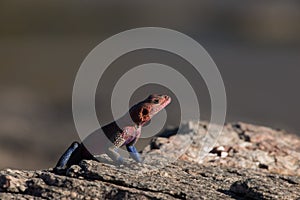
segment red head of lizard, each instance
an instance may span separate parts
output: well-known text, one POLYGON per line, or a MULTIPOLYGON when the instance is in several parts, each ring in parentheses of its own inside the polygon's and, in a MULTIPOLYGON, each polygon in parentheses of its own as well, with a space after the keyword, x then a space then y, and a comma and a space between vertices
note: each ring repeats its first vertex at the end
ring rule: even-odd
POLYGON ((151 95, 143 101, 135 105, 131 108, 129 112, 133 121, 138 125, 143 125, 147 122, 155 115, 160 111, 163 109, 171 102, 171 98, 170 97, 166 95, 161 95, 153 94, 151 95))

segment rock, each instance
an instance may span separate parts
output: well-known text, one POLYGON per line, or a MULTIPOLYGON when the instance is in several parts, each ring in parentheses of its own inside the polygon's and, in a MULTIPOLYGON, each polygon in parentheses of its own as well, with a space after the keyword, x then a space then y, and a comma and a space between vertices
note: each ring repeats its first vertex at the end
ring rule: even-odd
POLYGON ((26 171, 13 170, 9 171, 6 170, 0 171, 1 176, 0 183, 0 198, 3 199, 21 198, 26 199, 38 198, 55 199, 158 199, 191 199, 195 198, 210 199, 234 199, 238 198, 269 199, 295 199, 300 196, 300 177, 296 177, 280 175, 276 175, 248 169, 239 169, 224 167, 212 166, 205 164, 201 165, 181 160, 160 170, 154 170, 142 173, 141 165, 139 169, 123 168, 118 168, 112 165, 90 161, 82 161, 79 166, 80 170, 73 170, 73 177, 58 175, 53 173, 49 170, 37 171, 30 173, 26 171))
MULTIPOLYGON (((201 121, 201 131, 182 135, 174 139, 174 135, 153 140, 156 146, 150 144, 142 153, 146 156, 154 156, 154 161, 158 163, 157 167, 151 163, 137 164, 131 159, 125 159, 125 165, 118 167, 107 162, 99 162, 84 160, 78 165, 74 165, 66 171, 55 174, 52 169, 31 171, 7 169, 0 171, 0 199, 296 199, 300 197, 300 178, 298 173, 300 157, 296 157, 299 139, 282 131, 240 123, 225 125, 224 134, 218 138, 217 144, 201 164, 190 156, 199 149, 200 141, 193 141, 197 138, 204 138, 200 135, 205 129, 201 121), (191 145, 179 159, 166 165, 158 165, 164 162, 164 156, 157 156, 164 147, 168 151, 172 150, 171 143, 181 146, 179 141, 185 138, 192 141, 191 145), (293 139, 290 147, 288 138, 293 139), (271 141, 266 146, 265 140, 271 141), (241 136, 242 132, 249 137, 241 136)), ((178 146, 174 146, 174 150, 179 151, 178 146)), ((188 128, 193 129, 191 121, 188 128)), ((104 155, 101 160, 108 159, 104 155)))
POLYGON ((209 163, 215 166, 221 166, 243 168, 248 168, 267 171, 272 173, 276 173, 288 175, 295 175, 300 176, 300 138, 295 135, 286 132, 282 130, 275 130, 270 128, 242 123, 228 124, 224 126, 222 134, 217 139, 216 145, 212 148, 210 152, 203 160, 199 160, 197 156, 202 149, 202 139, 207 133, 207 128, 208 124, 204 122, 196 122, 191 121, 181 126, 189 128, 183 129, 187 132, 184 134, 179 133, 162 140, 159 138, 153 141, 160 141, 159 148, 153 149, 152 143, 144 149, 145 156, 153 154, 178 157, 183 160, 200 163, 209 163), (185 149, 184 153, 181 155, 179 149, 185 149), (186 143, 188 144, 186 146, 182 145, 186 143), (172 154, 168 152, 177 152, 172 154), (192 139, 192 143, 188 142, 192 139), (197 130, 194 129, 198 126, 197 130))

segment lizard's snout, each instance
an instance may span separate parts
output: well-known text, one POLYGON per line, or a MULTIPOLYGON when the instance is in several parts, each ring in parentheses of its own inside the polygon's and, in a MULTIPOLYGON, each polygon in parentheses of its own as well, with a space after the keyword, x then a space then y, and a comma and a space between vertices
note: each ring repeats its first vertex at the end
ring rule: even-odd
POLYGON ((169 96, 165 95, 162 96, 167 100, 171 99, 169 96))
POLYGON ((170 97, 167 95, 163 95, 163 98, 167 101, 171 101, 171 97, 170 97))

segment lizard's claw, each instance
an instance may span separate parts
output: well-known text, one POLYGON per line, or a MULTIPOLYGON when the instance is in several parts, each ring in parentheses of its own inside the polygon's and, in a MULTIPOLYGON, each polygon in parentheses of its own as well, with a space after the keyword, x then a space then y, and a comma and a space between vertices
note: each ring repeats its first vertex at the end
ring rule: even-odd
POLYGON ((124 161, 123 157, 119 156, 116 161, 116 164, 120 166, 120 165, 124 165, 124 161))

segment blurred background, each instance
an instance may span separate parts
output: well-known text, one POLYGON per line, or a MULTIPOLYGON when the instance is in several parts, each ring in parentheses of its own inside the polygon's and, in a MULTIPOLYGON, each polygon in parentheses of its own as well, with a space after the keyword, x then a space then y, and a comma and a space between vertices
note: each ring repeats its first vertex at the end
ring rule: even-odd
MULTIPOLYGON (((299 77, 300 71, 300 1, 294 1, 208 1, 204 2, 192 1, 186 2, 174 0, 148 2, 136 1, 81 1, 62 1, 58 0, 46 1, 26 0, 28 1, 2 0, 0 4, 0 169, 8 167, 15 168, 36 169, 53 167, 61 154, 78 137, 73 123, 71 102, 72 88, 76 73, 87 54, 97 45, 110 36, 132 28, 152 26, 170 28, 186 34, 199 42, 208 52, 218 66, 225 84, 228 103, 227 122, 241 121, 283 129, 300 135, 299 113, 300 109, 299 77)), ((118 68, 154 61, 159 62, 161 58, 170 65, 176 65, 184 69, 186 63, 173 56, 154 51, 145 51, 123 56, 111 65, 118 68)), ((109 113, 110 81, 114 81, 115 75, 108 72, 106 78, 108 90, 102 88, 97 94, 97 108, 99 117, 104 124, 112 119, 109 113)), ((210 115, 210 103, 204 82, 197 85, 203 96, 200 101, 201 109, 201 119, 208 120, 210 115)), ((174 103, 166 110, 171 114, 178 104, 174 103)), ((145 94, 141 92, 132 102, 143 99, 145 94)), ((165 91, 161 88, 151 87, 153 91, 165 91)))

